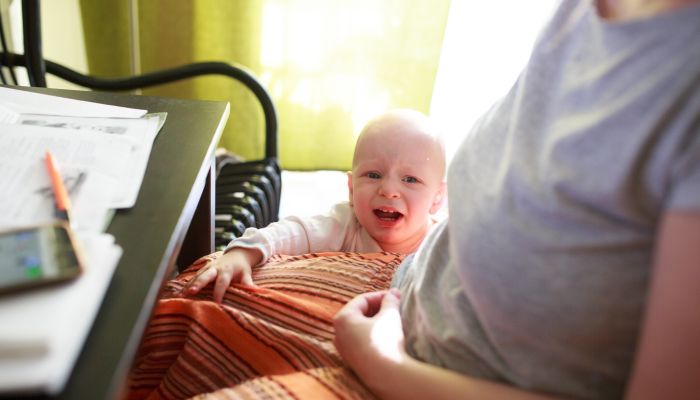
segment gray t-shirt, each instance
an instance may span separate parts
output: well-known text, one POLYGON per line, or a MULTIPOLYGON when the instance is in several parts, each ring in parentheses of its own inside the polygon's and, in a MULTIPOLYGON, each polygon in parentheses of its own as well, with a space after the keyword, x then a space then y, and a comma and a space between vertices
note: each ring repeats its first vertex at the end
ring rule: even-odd
POLYGON ((529 389, 578 398, 618 398, 623 395, 633 360, 649 282, 654 241, 661 215, 668 210, 700 210, 700 7, 694 6, 653 18, 626 22, 609 22, 601 19, 590 1, 565 0, 540 36, 530 60, 511 92, 477 123, 456 154, 448 173, 450 219, 431 232, 415 256, 404 262, 395 284, 403 291, 401 308, 408 352, 420 359, 460 372, 529 389))

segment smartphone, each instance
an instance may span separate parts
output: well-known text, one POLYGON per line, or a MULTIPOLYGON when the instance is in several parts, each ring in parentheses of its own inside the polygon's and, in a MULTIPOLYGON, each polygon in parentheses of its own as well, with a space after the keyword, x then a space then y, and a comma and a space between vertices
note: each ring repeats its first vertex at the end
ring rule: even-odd
POLYGON ((67 224, 58 222, 54 224, 15 229, 0 232, 0 293, 5 293, 34 288, 56 283, 69 281, 79 276, 83 270, 83 256, 70 228, 67 224))

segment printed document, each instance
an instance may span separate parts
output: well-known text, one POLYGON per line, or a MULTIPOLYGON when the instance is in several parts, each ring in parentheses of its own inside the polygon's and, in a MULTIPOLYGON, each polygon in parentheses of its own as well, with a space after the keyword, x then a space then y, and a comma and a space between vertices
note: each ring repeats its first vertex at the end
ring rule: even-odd
POLYGON ((18 114, 43 114, 65 116, 107 118, 139 118, 145 115, 147 111, 145 110, 122 107, 91 102, 71 99, 4 87, 0 87, 0 105, 13 111, 18 114))
MULTIPOLYGON (((115 208, 131 207, 136 203, 154 141, 166 118, 166 113, 147 114, 147 110, 133 109, 70 99, 14 89, 0 87, 0 192, 0 230, 55 221, 53 194, 44 159, 46 151, 50 151, 57 160, 63 181, 72 203, 72 225, 86 253, 85 272, 69 283, 34 290, 3 295, 0 300, 0 395, 23 393, 57 395, 63 390, 100 307, 122 252, 112 236, 104 232, 115 208)), ((0 254, 4 258, 14 254, 0 254)))

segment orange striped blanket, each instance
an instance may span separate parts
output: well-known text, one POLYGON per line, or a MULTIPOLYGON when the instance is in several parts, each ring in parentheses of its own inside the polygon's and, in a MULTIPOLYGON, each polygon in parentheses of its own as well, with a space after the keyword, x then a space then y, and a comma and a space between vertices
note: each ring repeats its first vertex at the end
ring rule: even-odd
POLYGON ((198 269, 221 253, 215 253, 199 260, 176 278, 166 283, 148 327, 130 375, 128 399, 179 399, 192 397, 212 399, 298 399, 373 398, 369 392, 343 363, 333 344, 333 315, 356 294, 388 288, 392 276, 404 256, 388 253, 322 253, 299 256, 275 256, 265 265, 255 269, 253 277, 258 287, 252 288, 234 284, 227 289, 222 305, 212 302, 212 284, 193 297, 180 299, 176 294, 198 269))

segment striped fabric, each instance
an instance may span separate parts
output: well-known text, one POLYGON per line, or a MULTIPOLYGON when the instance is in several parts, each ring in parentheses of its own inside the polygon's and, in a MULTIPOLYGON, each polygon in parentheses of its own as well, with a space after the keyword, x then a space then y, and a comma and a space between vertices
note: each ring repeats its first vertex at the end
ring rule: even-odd
POLYGON ((193 297, 179 298, 176 294, 197 271, 221 253, 215 253, 199 260, 176 278, 166 283, 146 332, 130 376, 128 399, 179 399, 191 397, 213 399, 364 399, 373 397, 342 362, 333 344, 332 316, 356 294, 388 288, 392 276, 404 256, 390 253, 321 253, 298 256, 275 256, 265 265, 255 270, 253 276, 258 288, 245 287, 236 284, 229 286, 221 306, 211 301, 212 284, 193 297))

